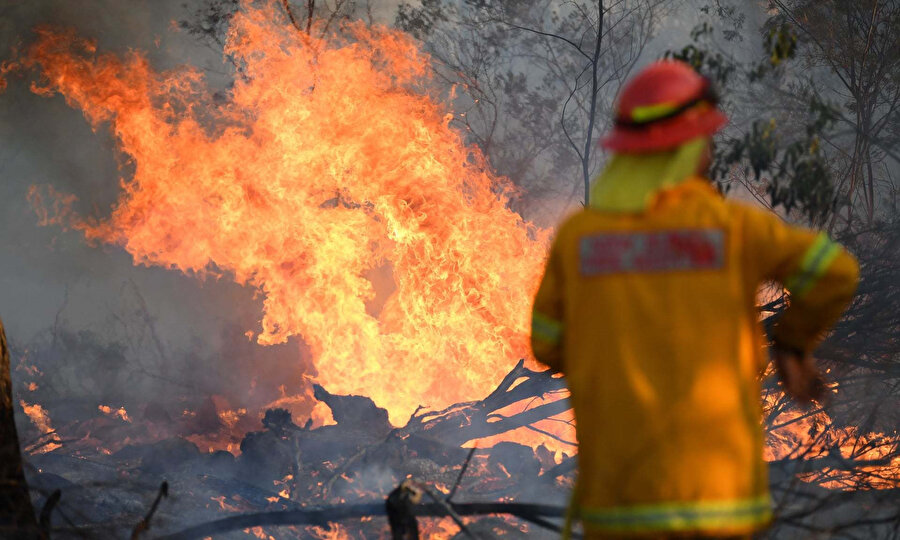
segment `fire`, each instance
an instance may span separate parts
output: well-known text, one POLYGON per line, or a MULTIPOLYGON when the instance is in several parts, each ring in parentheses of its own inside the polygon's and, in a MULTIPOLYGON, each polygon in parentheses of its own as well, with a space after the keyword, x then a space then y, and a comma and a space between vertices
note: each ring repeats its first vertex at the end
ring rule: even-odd
POLYGON ((273 536, 266 534, 262 527, 255 527, 248 529, 244 529, 244 533, 251 534, 257 538, 263 540, 275 540, 273 536))
POLYGON ((244 408, 239 408, 235 410, 223 410, 218 412, 218 416, 224 425, 229 428, 233 428, 243 416, 247 415, 247 410, 244 408))
POLYGON ((229 512, 241 512, 243 509, 238 506, 226 502, 227 498, 223 495, 218 496, 214 496, 209 499, 216 502, 221 510, 229 512))
MULTIPOLYGON (((799 475, 803 480, 815 483, 830 489, 892 489, 900 485, 900 456, 897 451, 900 446, 900 436, 896 432, 892 435, 881 433, 862 433, 855 427, 836 427, 826 412, 820 410, 807 413, 790 408, 780 412, 774 419, 765 451, 766 461, 800 457, 806 459, 830 458, 836 461, 856 462, 849 470, 827 467, 820 471, 799 475)), ((765 408, 771 410, 781 396, 770 394, 764 398, 765 408)))
MULTIPOLYGON (((277 4, 246 3, 232 21, 225 50, 242 67, 227 101, 217 103, 199 71, 186 67, 158 73, 138 51, 121 57, 97 52, 92 42, 45 28, 20 62, 27 68, 39 68, 44 80, 33 91, 43 95, 61 94, 97 128, 108 125, 134 169, 110 217, 100 221, 76 216, 67 210, 73 199, 56 196, 44 221, 59 220, 81 231, 89 241, 121 245, 138 264, 162 266, 202 277, 227 277, 261 292, 265 310, 254 337, 263 346, 301 336, 311 351, 318 374, 302 374, 300 365, 284 367, 294 377, 312 375, 333 393, 370 395, 399 424, 420 404, 435 407, 483 397, 517 358, 527 357, 531 298, 539 280, 549 235, 508 208, 515 189, 506 179, 494 175, 480 152, 449 127, 450 113, 431 85, 429 59, 408 36, 396 30, 354 23, 327 37, 299 32, 286 22, 277 4)), ((30 193, 40 211, 48 212, 40 190, 30 193)))
POLYGON ((432 538, 440 540, 447 540, 453 537, 459 532, 459 528, 450 517, 445 517, 441 518, 423 518, 419 519, 420 533, 423 538, 432 538))
POLYGON ((110 416, 115 416, 119 418, 125 422, 131 423, 131 420, 127 413, 126 409, 124 407, 114 408, 104 405, 99 405, 98 410, 103 413, 110 416))
POLYGON ((43 433, 49 433, 55 430, 53 430, 49 416, 45 409, 39 404, 30 405, 23 400, 20 400, 20 405, 25 413, 36 427, 43 433))
POLYGON ((47 453, 60 447, 59 438, 52 426, 50 417, 46 410, 38 403, 32 404, 28 404, 24 400, 20 400, 20 405, 26 415, 40 432, 47 437, 42 444, 34 445, 30 452, 35 453, 47 453))
POLYGON ((353 538, 347 528, 339 523, 329 523, 329 527, 322 527, 316 526, 308 527, 307 530, 315 538, 322 540, 347 540, 353 538))

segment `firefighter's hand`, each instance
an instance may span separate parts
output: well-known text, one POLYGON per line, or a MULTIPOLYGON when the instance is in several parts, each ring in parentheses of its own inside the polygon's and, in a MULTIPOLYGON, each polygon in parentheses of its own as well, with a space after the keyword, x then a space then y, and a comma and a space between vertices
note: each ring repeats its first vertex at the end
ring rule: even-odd
POLYGON ((826 387, 823 377, 815 364, 815 360, 809 354, 802 354, 796 351, 775 346, 773 352, 776 367, 784 386, 785 390, 790 396, 803 405, 809 405, 812 401, 821 402, 825 394, 826 387))

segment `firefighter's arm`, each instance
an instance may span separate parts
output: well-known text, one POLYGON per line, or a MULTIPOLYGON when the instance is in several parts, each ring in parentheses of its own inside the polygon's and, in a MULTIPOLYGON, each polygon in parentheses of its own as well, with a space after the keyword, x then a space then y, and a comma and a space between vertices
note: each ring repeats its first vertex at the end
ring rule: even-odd
POLYGON ((563 299, 564 291, 562 267, 557 242, 553 244, 544 274, 533 304, 531 330, 531 346, 535 358, 555 371, 562 371, 562 347, 564 328, 564 306, 563 299))
POLYGON ((859 269, 856 259, 838 244, 831 241, 825 233, 819 233, 806 250, 799 264, 782 283, 791 294, 789 307, 784 311, 775 328, 773 338, 778 345, 809 353, 817 345, 821 335, 832 327, 852 300, 858 283, 859 269))
POLYGON ((789 304, 775 326, 773 338, 777 347, 796 352, 800 357, 809 354, 819 342, 823 333, 829 330, 852 300, 858 282, 859 268, 855 258, 826 234, 788 225, 771 213, 753 210, 750 217, 752 230, 748 230, 748 235, 752 237, 751 244, 755 243, 755 257, 763 280, 774 280, 783 285, 790 293, 789 304))

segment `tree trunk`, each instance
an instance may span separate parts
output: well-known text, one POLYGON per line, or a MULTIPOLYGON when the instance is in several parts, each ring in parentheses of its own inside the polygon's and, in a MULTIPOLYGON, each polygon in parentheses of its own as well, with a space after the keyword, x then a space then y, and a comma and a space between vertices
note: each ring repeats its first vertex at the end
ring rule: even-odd
POLYGON ((597 33, 594 51, 591 62, 592 79, 590 105, 588 116, 588 124, 584 147, 582 163, 582 169, 584 189, 584 206, 588 207, 590 203, 591 180, 590 173, 590 166, 591 152, 594 144, 593 135, 597 111, 597 99, 599 90, 598 83, 598 72, 603 34, 604 12, 603 0, 598 0, 598 10, 597 33))
POLYGON ((10 369, 10 357, 2 322, 0 320, 0 538, 41 538, 24 475, 18 437, 15 424, 10 369))

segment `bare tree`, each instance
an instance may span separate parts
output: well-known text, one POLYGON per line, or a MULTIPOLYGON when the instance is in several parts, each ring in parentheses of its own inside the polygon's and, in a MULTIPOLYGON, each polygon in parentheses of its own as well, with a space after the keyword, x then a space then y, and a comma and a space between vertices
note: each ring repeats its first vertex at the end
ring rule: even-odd
POLYGON ((481 148, 496 169, 533 194, 548 192, 565 194, 570 188, 566 179, 579 178, 577 191, 583 193, 583 203, 588 204, 590 181, 601 161, 594 149, 602 119, 607 118, 619 86, 633 69, 663 12, 662 2, 650 0, 603 2, 565 2, 550 0, 528 3, 497 1, 469 2, 463 7, 446 0, 425 0, 421 6, 401 5, 397 24, 423 41, 437 63, 438 72, 445 84, 459 84, 455 123, 481 148))

